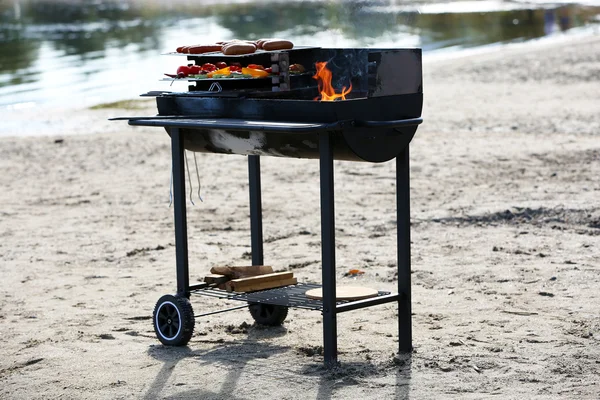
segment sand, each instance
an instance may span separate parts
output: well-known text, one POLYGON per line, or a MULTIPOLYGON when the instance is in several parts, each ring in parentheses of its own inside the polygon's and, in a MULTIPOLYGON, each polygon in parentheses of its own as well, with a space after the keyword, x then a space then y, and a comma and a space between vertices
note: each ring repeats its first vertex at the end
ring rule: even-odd
MULTIPOLYGON (((197 319, 194 337, 186 348, 166 348, 155 339, 150 316, 159 296, 175 291, 175 258, 172 209, 168 207, 170 152, 168 136, 160 129, 131 128, 122 122, 104 123, 107 116, 154 114, 152 102, 140 110, 89 110, 76 113, 86 122, 106 127, 102 133, 50 136, 0 138, 0 334, 0 399, 118 399, 122 398, 233 399, 304 399, 561 398, 598 399, 600 395, 600 37, 590 36, 499 48, 491 52, 424 62, 425 121, 411 144, 413 327, 414 354, 397 356, 396 306, 389 304, 339 315, 338 326, 339 367, 329 371, 323 369, 321 313, 292 309, 282 328, 257 327, 246 309, 197 319)), ((336 162, 338 283, 393 290, 396 286, 394 162, 378 164, 336 162), (343 276, 352 267, 366 272, 357 278, 343 276)), ((278 270, 291 270, 301 282, 320 282, 320 242, 318 161, 263 158, 265 262, 278 270)), ((213 265, 249 264, 249 231, 246 159, 241 156, 197 154, 204 202, 188 207, 191 280, 196 283, 213 265)), ((197 314, 240 303, 194 297, 192 303, 197 314)))

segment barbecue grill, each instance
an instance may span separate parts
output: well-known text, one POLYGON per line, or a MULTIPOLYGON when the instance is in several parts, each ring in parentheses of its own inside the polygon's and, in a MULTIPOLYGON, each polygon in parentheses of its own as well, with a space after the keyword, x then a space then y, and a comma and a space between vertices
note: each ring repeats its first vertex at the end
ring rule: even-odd
POLYGON ((337 363, 337 337, 336 314, 390 302, 398 303, 399 352, 410 352, 412 348, 410 272, 409 176, 409 144, 422 120, 422 74, 420 49, 341 49, 302 47, 283 51, 263 51, 241 56, 226 56, 219 52, 185 56, 198 65, 219 60, 268 65, 280 73, 264 79, 188 78, 189 86, 186 92, 150 92, 144 95, 156 97, 158 115, 150 117, 123 117, 130 125, 164 127, 171 138, 176 250, 177 294, 163 296, 157 303, 153 319, 158 339, 166 345, 185 345, 192 336, 194 318, 247 307, 257 323, 279 326, 285 318, 289 307, 322 311, 323 318, 324 360, 327 367, 337 363), (185 192, 184 151, 248 155, 252 265, 263 265, 260 156, 307 158, 320 159, 321 232, 322 238, 322 284, 301 284, 247 293, 228 292, 208 283, 189 285, 185 192), (383 162, 396 158, 397 213, 398 293, 379 291, 376 297, 354 301, 336 301, 333 159, 369 162, 383 162), (324 60, 333 75, 332 87, 353 87, 343 101, 319 101, 319 84, 313 77, 313 65, 324 60), (241 306, 195 315, 189 301, 191 295, 209 296, 242 301, 241 306), (323 300, 308 299, 304 294, 309 288, 323 288, 323 300), (295 74, 289 73, 289 65, 297 63, 306 66, 307 72, 295 74))

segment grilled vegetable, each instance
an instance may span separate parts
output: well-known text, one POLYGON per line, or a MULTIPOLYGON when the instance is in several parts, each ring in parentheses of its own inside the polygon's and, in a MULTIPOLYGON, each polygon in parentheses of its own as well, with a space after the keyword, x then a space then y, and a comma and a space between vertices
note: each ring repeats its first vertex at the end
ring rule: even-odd
POLYGON ((210 72, 207 75, 207 77, 211 78, 215 77, 216 79, 215 75, 219 75, 219 77, 225 76, 229 76, 231 73, 231 71, 229 67, 225 67, 227 68, 224 68, 210 72))
POLYGON ((242 73, 245 74, 250 75, 253 77, 258 77, 262 78, 270 76, 269 75, 269 73, 261 69, 243 68, 242 69, 242 73))
POLYGON ((190 75, 191 72, 190 67, 190 66, 185 65, 187 66, 182 66, 178 67, 177 71, 177 75, 183 74, 185 76, 183 77, 190 75))
POLYGON ((202 65, 201 70, 209 72, 215 71, 218 69, 214 64, 210 63, 206 63, 202 65))
POLYGON ((300 64, 293 64, 289 66, 289 71, 293 73, 303 73, 305 72, 305 68, 300 64))
POLYGON ((192 75, 200 74, 201 70, 202 70, 201 66, 197 65, 190 65, 188 66, 190 71, 189 74, 192 75))

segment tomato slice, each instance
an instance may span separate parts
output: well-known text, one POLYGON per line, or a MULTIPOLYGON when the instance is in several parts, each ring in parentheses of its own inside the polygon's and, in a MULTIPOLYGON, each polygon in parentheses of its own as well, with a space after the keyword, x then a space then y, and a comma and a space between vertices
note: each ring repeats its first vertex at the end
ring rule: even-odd
POLYGON ((223 62, 219 62, 215 63, 215 65, 218 69, 222 69, 227 67, 227 63, 223 62))
POLYGON ((214 64, 210 63, 206 63, 202 65, 201 69, 205 71, 211 72, 216 70, 218 69, 214 64))
POLYGON ((195 75, 200 74, 202 70, 201 66, 197 65, 192 65, 190 66, 189 67, 190 73, 191 75, 195 75))

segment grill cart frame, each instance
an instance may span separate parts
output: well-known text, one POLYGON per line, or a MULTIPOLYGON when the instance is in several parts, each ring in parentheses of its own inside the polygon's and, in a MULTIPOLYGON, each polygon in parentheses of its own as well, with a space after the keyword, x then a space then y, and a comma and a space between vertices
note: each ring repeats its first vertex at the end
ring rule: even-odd
MULTIPOLYGON (((320 285, 306 284, 248 293, 229 293, 206 284, 190 285, 187 232, 184 151, 184 134, 180 128, 205 128, 207 122, 217 126, 218 122, 187 119, 130 119, 128 124, 140 126, 161 126, 167 129, 171 137, 173 176, 173 196, 175 229, 177 296, 188 299, 194 294, 224 298, 257 304, 320 310, 323 316, 323 335, 324 363, 328 368, 337 364, 337 314, 367 307, 393 302, 398 303, 398 327, 399 353, 412 352, 410 223, 409 146, 405 147, 396 158, 397 245, 398 269, 398 293, 380 292, 377 297, 354 301, 336 302, 336 269, 335 240, 333 139, 335 132, 333 125, 324 123, 304 124, 299 127, 294 123, 271 126, 275 134, 277 128, 288 132, 296 128, 305 133, 318 133, 319 144, 322 254, 322 281, 323 301, 300 298, 302 293, 320 285)), ((260 156, 248 154, 250 217, 252 265, 264 265, 262 226, 260 156)), ((399 127, 416 126, 422 122, 422 117, 392 122, 386 125, 399 127)), ((194 318, 246 307, 246 305, 213 312, 195 315, 194 318)))
MULTIPOLYGON (((410 205, 409 145, 420 123, 423 99, 421 57, 421 49, 346 49, 300 48, 296 50, 258 53, 251 55, 225 57, 246 62, 271 63, 281 74, 269 80, 247 82, 234 80, 215 82, 211 80, 193 81, 187 93, 150 92, 146 95, 156 97, 159 115, 151 117, 123 117, 130 125, 162 127, 171 137, 176 259, 177 293, 159 298, 152 319, 158 339, 165 345, 186 345, 191 338, 196 318, 247 307, 257 323, 279 326, 284 320, 289 307, 322 311, 324 362, 327 367, 337 366, 337 314, 396 301, 398 308, 398 350, 402 353, 412 352, 410 205), (208 283, 190 285, 186 212, 185 151, 247 155, 248 161, 250 220, 252 265, 264 265, 260 160, 262 155, 319 159, 320 177, 321 244, 322 273, 321 284, 300 284, 246 293, 228 292, 208 283), (354 161, 383 162, 396 159, 397 252, 398 291, 394 293, 379 291, 376 297, 353 301, 336 301, 336 274, 334 184, 334 159, 354 161), (327 59, 336 80, 335 87, 352 83, 352 95, 346 101, 322 102, 313 100, 318 93, 315 80, 308 76, 291 76, 287 72, 290 63, 310 65, 327 59), (190 300, 191 295, 208 296, 244 302, 240 306, 194 315, 190 300), (308 299, 305 295, 307 289, 322 287, 323 300, 308 299), (214 92, 210 89, 221 84, 225 90, 214 92)), ((220 54, 188 55, 188 59, 200 64, 224 57, 220 54)))

